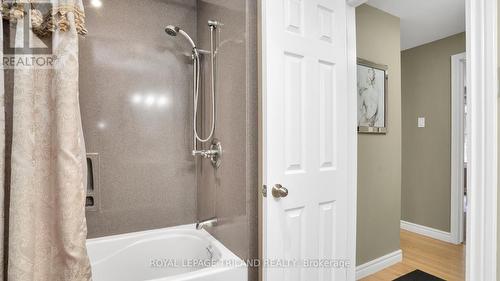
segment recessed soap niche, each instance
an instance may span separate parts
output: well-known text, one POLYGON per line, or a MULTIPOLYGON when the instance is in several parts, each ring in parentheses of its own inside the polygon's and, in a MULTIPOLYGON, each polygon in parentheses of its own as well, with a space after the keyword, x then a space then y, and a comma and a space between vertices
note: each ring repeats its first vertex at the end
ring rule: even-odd
POLYGON ((86 161, 87 167, 87 188, 86 201, 85 205, 87 211, 99 211, 100 207, 99 192, 99 153, 87 153, 86 161))

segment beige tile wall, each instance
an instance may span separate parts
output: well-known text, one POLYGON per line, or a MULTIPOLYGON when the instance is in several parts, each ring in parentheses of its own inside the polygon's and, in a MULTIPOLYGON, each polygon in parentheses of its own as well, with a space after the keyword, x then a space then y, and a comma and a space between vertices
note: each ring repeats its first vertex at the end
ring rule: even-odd
MULTIPOLYGON (((220 47, 218 54, 217 124, 216 137, 221 140, 224 150, 222 166, 215 171, 206 160, 201 163, 199 174, 197 215, 200 219, 216 216, 221 220, 220 225, 210 231, 230 249, 244 259, 257 257, 257 141, 257 46, 257 0, 234 0, 229 2, 221 0, 198 0, 198 33, 202 48, 209 48, 209 34, 206 23, 210 19, 221 21, 224 25, 220 30, 220 47)), ((249 280, 256 280, 256 271, 251 269, 249 280)), ((210 106, 209 101, 205 99, 205 106, 210 106)), ((205 86, 204 91, 208 93, 209 88, 205 86)), ((206 79, 204 85, 210 85, 206 79)), ((208 123, 203 124, 208 127, 208 123)))
POLYGON ((184 54, 190 52, 190 47, 184 40, 167 36, 164 32, 164 25, 173 24, 181 26, 196 39, 196 0, 171 0, 163 1, 151 0, 135 1, 105 0, 101 9, 85 5, 89 35, 80 40, 80 99, 87 152, 100 153, 100 212, 87 212, 88 236, 93 237, 192 223, 196 220, 196 199, 195 164, 191 155, 191 88, 192 78, 190 62, 184 54), (147 98, 155 101, 148 105, 147 98))
MULTIPOLYGON (((154 0, 134 1, 107 0, 101 9, 86 7, 89 35, 80 42, 81 78, 81 104, 87 151, 100 153, 101 211, 87 213, 89 237, 94 237, 185 224, 216 215, 221 219, 221 224, 210 231, 230 249, 242 258, 257 257, 257 135, 257 0, 224 1, 220 0, 170 0, 160 1, 154 0), (191 101, 192 69, 189 59, 184 55, 191 50, 182 38, 168 37, 163 31, 165 24, 178 25, 190 33, 201 48, 209 49, 207 19, 215 19, 224 23, 220 33, 220 47, 218 56, 217 123, 216 137, 223 142, 224 154, 222 167, 215 171, 207 161, 194 160, 190 154, 192 133, 191 101), (152 95, 156 102, 151 106, 139 98, 147 99, 152 95), (161 98, 166 105, 157 104, 161 98)), ((203 91, 208 95, 207 60, 204 65, 203 91)), ((251 269, 250 280, 256 280, 256 271, 251 269)), ((203 100, 205 110, 209 100, 203 100)))

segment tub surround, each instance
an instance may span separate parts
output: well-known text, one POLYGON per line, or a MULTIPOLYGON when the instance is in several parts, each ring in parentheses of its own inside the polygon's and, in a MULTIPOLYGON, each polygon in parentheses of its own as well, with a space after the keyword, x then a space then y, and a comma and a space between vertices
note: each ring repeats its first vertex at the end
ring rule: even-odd
MULTIPOLYGON (((257 186, 258 175, 257 128, 257 0, 224 1, 220 0, 147 0, 140 3, 124 3, 118 0, 108 0, 99 8, 86 5, 89 34, 81 43, 81 106, 87 151, 100 154, 100 210, 86 212, 90 238, 188 224, 215 216, 219 218, 218 226, 206 229, 241 259, 258 258, 257 186), (208 160, 192 158, 192 68, 187 42, 173 39, 165 34, 164 29, 167 24, 178 25, 192 36, 200 48, 209 49, 208 19, 221 21, 217 74, 217 127, 215 137, 222 141, 224 153, 221 167, 215 171, 208 160), (137 14, 149 16, 131 20, 137 14)), ((208 59, 204 55, 202 71, 202 92, 209 93, 208 59)), ((209 111, 201 110, 204 120, 201 124, 206 131, 210 116, 209 111)), ((257 271, 254 267, 249 274, 251 281, 257 280, 257 271)), ((210 105, 210 100, 202 99, 202 110, 210 105)))
MULTIPOLYGON (((199 221, 215 216, 219 219, 218 226, 206 229, 242 259, 258 258, 257 194, 258 158, 257 139, 257 99, 257 0, 236 0, 232 1, 212 0, 198 0, 198 39, 202 48, 208 48, 209 36, 206 26, 209 19, 214 19, 224 24, 220 29, 220 45, 218 53, 217 124, 215 137, 222 142, 224 151, 221 168, 214 170, 208 161, 201 161, 198 180, 197 214, 199 221)), ((249 280, 257 281, 257 270, 253 267, 250 271, 249 280)), ((208 128, 210 120, 206 119, 205 128, 208 128)), ((210 106, 210 101, 206 101, 204 106, 210 106)))
POLYGON ((87 152, 99 153, 100 169, 100 210, 87 212, 88 238, 192 223, 196 222, 196 176, 195 163, 190 153, 192 133, 191 105, 192 65, 185 52, 190 49, 186 41, 172 40, 163 32, 166 24, 177 24, 196 37, 196 0, 135 1, 105 0, 101 8, 95 8, 85 1, 88 35, 80 41, 80 100, 85 140, 87 152))

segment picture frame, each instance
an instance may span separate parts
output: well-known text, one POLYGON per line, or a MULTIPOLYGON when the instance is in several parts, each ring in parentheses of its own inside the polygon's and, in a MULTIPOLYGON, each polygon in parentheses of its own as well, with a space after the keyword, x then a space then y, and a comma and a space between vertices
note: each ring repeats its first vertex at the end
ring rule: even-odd
POLYGON ((388 77, 388 66, 375 63, 358 57, 357 62, 357 94, 358 104, 357 108, 358 122, 358 133, 369 134, 386 134, 388 125, 387 121, 388 77))

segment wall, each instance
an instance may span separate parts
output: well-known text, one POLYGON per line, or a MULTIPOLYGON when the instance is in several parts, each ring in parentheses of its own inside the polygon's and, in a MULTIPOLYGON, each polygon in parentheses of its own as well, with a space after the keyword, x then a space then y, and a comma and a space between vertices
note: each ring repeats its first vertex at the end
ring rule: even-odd
POLYGON ((402 220, 441 230, 450 233, 451 183, 451 56, 466 51, 465 32, 456 35, 407 50, 402 52, 402 184, 402 220), (426 128, 417 128, 417 117, 426 117, 426 128))
POLYGON ((164 34, 164 26, 168 24, 179 25, 196 38, 196 1, 170 0, 160 1, 154 0, 134 1, 106 0, 100 9, 85 5, 89 35, 80 41, 80 97, 84 131, 87 152, 100 153, 100 189, 101 209, 97 212, 87 212, 88 236, 93 237, 192 223, 196 220, 196 185, 195 164, 191 155, 191 97, 192 73, 190 62, 184 54, 190 52, 190 46, 180 37, 172 38, 164 34), (149 105, 138 101, 151 96, 162 102, 149 105))
MULTIPOLYGON (((209 19, 217 20, 225 24, 220 30, 220 40, 218 53, 217 88, 217 127, 215 137, 221 141, 224 152, 221 166, 215 171, 208 161, 202 160, 200 168, 198 190, 198 219, 204 219, 215 216, 221 221, 218 226, 209 230, 216 238, 241 258, 257 258, 257 170, 257 76, 256 72, 257 56, 257 37, 256 33, 257 23, 257 0, 198 0, 198 30, 200 46, 205 49, 209 48, 209 31, 207 25, 209 19)), ((204 96, 209 96, 210 80, 204 79, 204 96)), ((249 280, 257 280, 256 269, 251 269, 249 280)), ((210 100, 204 99, 205 114, 209 112, 210 100)), ((207 130, 210 125, 208 116, 204 125, 207 130)), ((205 69, 206 77, 210 73, 205 69)), ((206 60, 205 67, 210 64, 206 60)))
POLYGON ((388 105, 388 133, 384 135, 368 135, 360 134, 358 138, 358 190, 357 243, 357 266, 384 255, 400 249, 399 241, 401 200, 401 102, 400 19, 367 5, 363 5, 356 9, 357 39, 357 49, 358 57, 377 63, 388 65, 389 82, 388 105))

